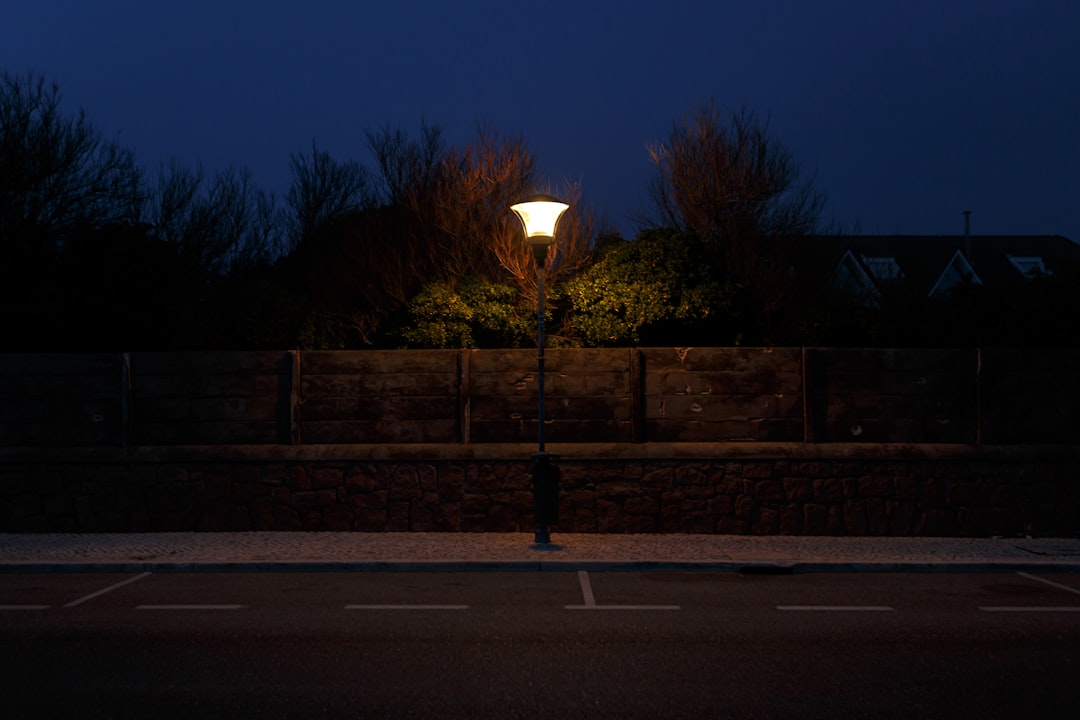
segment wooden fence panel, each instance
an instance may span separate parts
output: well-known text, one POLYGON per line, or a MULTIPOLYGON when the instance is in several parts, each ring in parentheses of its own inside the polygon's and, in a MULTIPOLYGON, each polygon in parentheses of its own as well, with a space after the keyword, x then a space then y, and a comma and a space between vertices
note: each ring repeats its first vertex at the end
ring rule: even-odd
MULTIPOLYGON (((630 442, 632 438, 630 349, 546 349, 545 354, 545 433, 548 442, 630 442)), ((469 419, 472 442, 534 442, 537 438, 538 398, 536 350, 471 350, 469 419)))
POLYGON ((293 354, 285 352, 217 352, 213 353, 136 353, 131 356, 133 384, 132 395, 133 436, 136 443, 144 445, 252 444, 288 444, 291 436, 291 386, 293 354))
POLYGON ((300 388, 300 422, 303 443, 453 443, 461 441, 464 432, 460 412, 462 385, 461 350, 407 350, 403 351, 328 351, 306 352, 301 355, 300 388))
POLYGON ((674 442, 767 441, 803 441, 803 397, 800 350, 795 349, 727 348, 650 348, 641 350, 644 379, 643 408, 646 440, 674 442))
MULTIPOLYGON (((546 352, 546 437, 551 442, 717 442, 1080 443, 1080 350, 648 348, 644 349, 551 349, 546 352)), ((536 350, 492 350, 79 354, 0 354, 0 447, 20 447, 224 444, 449 443, 535 442, 537 434, 536 350)))
POLYGON ((807 380, 810 403, 811 440, 816 442, 953 443, 973 443, 977 437, 977 388, 976 383, 977 351, 969 349, 830 349, 806 349, 807 380))
POLYGON ((126 423, 124 408, 124 395, 126 391, 126 374, 124 356, 116 354, 0 354, 0 446, 119 446, 124 443, 126 423))
POLYGON ((988 349, 982 351, 980 372, 982 441, 991 444, 1035 443, 1057 443, 1080 444, 1080 349, 988 349))

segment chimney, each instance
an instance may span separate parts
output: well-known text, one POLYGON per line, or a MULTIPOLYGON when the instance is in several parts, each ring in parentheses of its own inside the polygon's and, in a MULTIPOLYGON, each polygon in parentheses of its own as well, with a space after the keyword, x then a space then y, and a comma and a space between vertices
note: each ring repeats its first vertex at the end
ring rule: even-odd
POLYGON ((963 250, 965 257, 970 264, 972 262, 971 251, 971 245, 970 222, 971 211, 968 210, 963 211, 964 219, 964 239, 963 250))

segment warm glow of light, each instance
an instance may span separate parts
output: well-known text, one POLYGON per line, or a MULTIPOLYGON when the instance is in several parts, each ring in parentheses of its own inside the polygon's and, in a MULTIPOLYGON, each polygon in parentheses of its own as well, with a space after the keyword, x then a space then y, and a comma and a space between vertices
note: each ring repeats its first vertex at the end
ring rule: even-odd
POLYGON ((549 196, 538 196, 530 200, 516 204, 510 207, 519 217, 525 230, 526 238, 554 238, 556 225, 562 213, 568 209, 569 205, 549 196))

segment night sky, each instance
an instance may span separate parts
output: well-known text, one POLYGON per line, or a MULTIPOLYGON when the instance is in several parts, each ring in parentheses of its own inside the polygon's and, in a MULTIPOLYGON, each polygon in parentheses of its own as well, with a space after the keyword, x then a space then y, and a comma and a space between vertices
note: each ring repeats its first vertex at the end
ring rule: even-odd
POLYGON ((140 164, 152 171, 169 158, 211 170, 229 165, 250 168, 260 186, 281 196, 289 185, 289 154, 309 151, 313 140, 336 157, 371 165, 363 131, 388 125, 417 135, 421 121, 443 127, 452 145, 473 139, 478 122, 524 138, 549 181, 580 180, 588 202, 627 236, 636 232, 631 218, 646 207, 651 167, 645 149, 681 117, 714 98, 725 111, 746 107, 763 117, 827 197, 827 217, 851 233, 961 234, 964 210, 972 210, 972 231, 979 234, 1062 234, 1080 242, 1080 4, 1074 0, 695 0, 559 0, 554 2, 299 0, 7 0, 0 11, 0 71, 38 73, 58 84, 70 113, 82 108, 101 133, 133 149, 140 164))

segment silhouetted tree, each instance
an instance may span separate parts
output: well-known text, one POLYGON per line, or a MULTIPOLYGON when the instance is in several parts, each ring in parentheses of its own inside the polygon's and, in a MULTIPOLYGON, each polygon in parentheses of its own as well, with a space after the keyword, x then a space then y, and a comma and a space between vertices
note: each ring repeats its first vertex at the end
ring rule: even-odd
POLYGON ((713 102, 675 123, 664 140, 649 147, 650 158, 658 170, 650 189, 658 216, 658 224, 690 232, 704 241, 723 277, 739 285, 745 293, 744 307, 757 316, 763 341, 768 341, 778 323, 778 317, 793 286, 786 250, 798 239, 814 232, 824 203, 809 181, 800 181, 800 171, 794 159, 771 135, 767 125, 745 109, 731 115, 726 122, 713 102))
POLYGON ((404 129, 385 126, 376 131, 369 130, 365 133, 368 146, 376 160, 377 168, 376 183, 379 189, 381 203, 386 205, 408 207, 416 204, 421 197, 427 197, 438 176, 446 151, 442 128, 422 122, 419 140, 413 140, 404 129))
POLYGON ((306 348, 325 349, 369 346, 381 344, 386 320, 404 308, 410 298, 421 290, 424 280, 423 267, 413 261, 412 248, 401 240, 408 236, 409 219, 398 207, 377 207, 346 215, 333 222, 319 226, 287 257, 277 264, 289 287, 306 298, 307 308, 299 345, 306 348))
POLYGON ((336 221, 348 214, 358 212, 375 205, 374 191, 365 168, 355 161, 336 161, 328 152, 321 150, 313 142, 310 155, 293 154, 290 158, 292 182, 286 196, 285 232, 290 251, 322 226, 336 221))
POLYGON ((188 258, 210 275, 225 275, 236 266, 271 259, 279 253, 281 243, 273 199, 257 187, 248 171, 229 168, 219 171, 209 182, 201 167, 193 171, 173 161, 161 168, 145 214, 146 222, 153 227, 157 237, 175 246, 183 257, 188 258))
MULTIPOLYGON (((455 297, 458 282, 491 284, 483 293, 471 292, 470 297, 493 296, 505 300, 504 286, 515 288, 522 298, 535 300, 535 270, 509 206, 535 192, 535 160, 520 138, 506 140, 490 129, 479 128, 476 141, 458 148, 445 147, 440 129, 424 124, 417 140, 400 131, 387 128, 367 133, 369 147, 376 160, 376 172, 359 182, 363 174, 354 168, 345 174, 356 192, 352 197, 363 205, 319 224, 302 238, 285 264, 297 284, 310 297, 317 328, 310 337, 325 337, 327 345, 355 342, 365 345, 391 342, 400 337, 403 324, 418 321, 409 316, 408 303, 428 286, 427 299, 455 297)), ((550 269, 557 277, 585 264, 591 245, 591 225, 580 206, 560 224, 557 250, 550 257, 550 269)), ((324 174, 330 174, 331 163, 323 162, 324 174)))
MULTIPOLYGON (((409 306, 409 315, 402 336, 412 344, 431 347, 456 342, 479 346, 516 345, 535 334, 535 316, 538 277, 532 252, 525 243, 520 223, 508 208, 536 193, 536 160, 521 138, 504 138, 491 128, 479 127, 475 142, 445 151, 432 182, 416 185, 430 193, 410 192, 410 214, 418 219, 424 264, 430 267, 431 279, 425 283, 424 290, 409 306)), ((589 264, 593 247, 594 225, 591 212, 582 205, 580 188, 569 184, 556 193, 572 206, 560 221, 554 248, 547 255, 547 275, 550 288, 589 264)))
POLYGON ((104 141, 82 112, 72 118, 63 114, 58 87, 34 75, 16 76, 5 73, 0 78, 0 238, 9 253, 25 254, 53 250, 74 232, 84 229, 135 221, 141 199, 140 176, 131 152, 114 142, 104 141))
MULTIPOLYGON (((84 235, 93 239, 101 228, 129 226, 136 222, 141 201, 140 176, 131 152, 110 141, 104 141, 82 112, 72 116, 64 114, 58 87, 33 74, 18 76, 5 73, 0 78, 0 324, 5 346, 18 350, 40 342, 57 343, 72 309, 63 304, 71 296, 66 285, 64 254, 84 235)), ((85 305, 86 297, 73 300, 85 305)))

